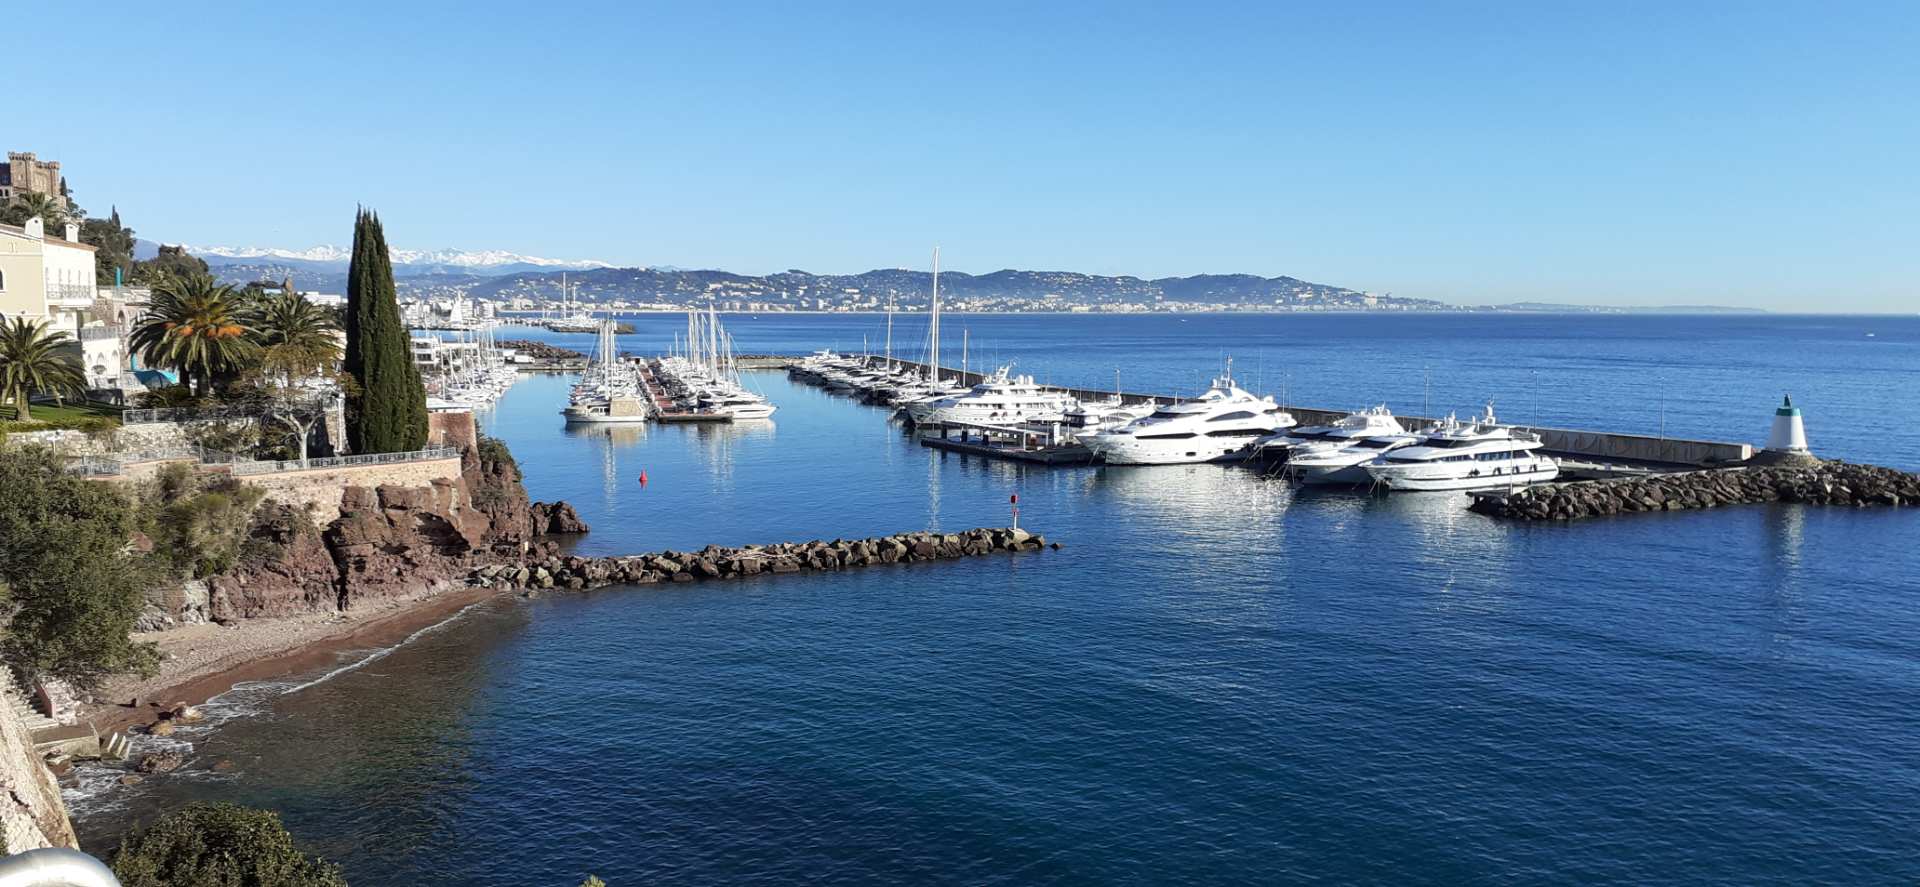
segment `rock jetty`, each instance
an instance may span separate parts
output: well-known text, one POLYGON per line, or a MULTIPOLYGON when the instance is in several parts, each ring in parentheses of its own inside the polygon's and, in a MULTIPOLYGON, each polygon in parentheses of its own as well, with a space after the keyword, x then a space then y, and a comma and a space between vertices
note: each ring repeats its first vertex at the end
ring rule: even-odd
POLYGON ((711 546, 691 552, 668 551, 621 557, 562 556, 554 553, 519 564, 495 564, 474 568, 467 581, 472 585, 499 588, 548 589, 585 589, 625 583, 636 584, 734 579, 763 574, 832 571, 892 563, 956 559, 999 552, 1037 551, 1050 545, 1044 537, 1018 528, 978 528, 957 533, 911 533, 852 540, 835 540, 738 547, 711 546))
POLYGON ((1728 505, 1779 502, 1842 506, 1920 506, 1920 475, 1883 467, 1824 461, 1816 465, 1718 469, 1634 478, 1554 484, 1522 489, 1509 494, 1477 496, 1470 509, 1494 517, 1522 520, 1568 520, 1613 514, 1701 509, 1728 505))

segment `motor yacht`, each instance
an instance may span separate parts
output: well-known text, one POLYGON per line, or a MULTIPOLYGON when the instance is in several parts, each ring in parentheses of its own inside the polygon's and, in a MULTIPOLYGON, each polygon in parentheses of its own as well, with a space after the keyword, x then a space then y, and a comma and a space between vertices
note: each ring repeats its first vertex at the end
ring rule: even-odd
POLYGON ((1384 404, 1353 412, 1330 424, 1314 426, 1302 426, 1262 439, 1257 446, 1259 456, 1269 462, 1285 461, 1302 448, 1333 444, 1336 450, 1370 438, 1399 435, 1406 431, 1384 404))
POLYGON ((1425 439, 1423 434, 1403 433, 1365 438, 1347 443, 1324 441, 1292 448, 1284 469, 1287 475, 1309 485, 1368 485, 1374 481, 1366 466, 1388 452, 1417 444, 1425 439))
POLYGON ((1384 453, 1365 466, 1372 479, 1392 491, 1427 491, 1497 489, 1552 481, 1559 474, 1558 462, 1539 452, 1544 445, 1536 434, 1498 423, 1490 403, 1479 420, 1465 423, 1450 420, 1431 430, 1420 443, 1384 453))
POLYGON ((1119 428, 1086 436, 1082 441, 1108 464, 1170 464, 1239 461, 1251 454, 1257 441, 1295 424, 1295 420, 1269 397, 1260 398, 1238 387, 1229 374, 1221 376, 1197 399, 1162 407, 1119 428))
POLYGON ((1012 376, 1009 367, 1002 367, 964 393, 924 404, 922 413, 914 416, 917 422, 945 422, 1002 425, 1009 426, 1030 422, 1058 421, 1076 401, 1067 393, 1047 389, 1035 383, 1031 376, 1012 376))
POLYGON ((1151 400, 1128 405, 1117 395, 1103 400, 1078 402, 1064 411, 1063 416, 1065 429, 1073 438, 1080 439, 1099 433, 1118 429, 1134 421, 1152 414, 1157 407, 1151 400))

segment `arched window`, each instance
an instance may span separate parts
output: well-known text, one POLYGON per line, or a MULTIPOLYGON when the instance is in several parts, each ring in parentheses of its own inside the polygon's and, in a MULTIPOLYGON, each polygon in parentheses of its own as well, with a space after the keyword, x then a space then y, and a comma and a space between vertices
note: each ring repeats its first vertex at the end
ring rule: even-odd
POLYGON ((4 271, 0 271, 0 292, 4 292, 6 288, 5 281, 5 275, 4 271))

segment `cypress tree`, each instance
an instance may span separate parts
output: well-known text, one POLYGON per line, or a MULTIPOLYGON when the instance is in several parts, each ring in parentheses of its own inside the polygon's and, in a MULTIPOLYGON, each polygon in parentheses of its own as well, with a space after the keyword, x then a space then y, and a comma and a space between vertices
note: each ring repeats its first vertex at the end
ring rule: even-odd
POLYGON ((344 369, 356 382, 357 390, 349 399, 347 409, 348 441, 354 453, 404 452, 423 448, 427 440, 428 424, 424 385, 411 356, 409 332, 400 317, 388 247, 377 215, 362 207, 357 216, 349 275, 344 369))

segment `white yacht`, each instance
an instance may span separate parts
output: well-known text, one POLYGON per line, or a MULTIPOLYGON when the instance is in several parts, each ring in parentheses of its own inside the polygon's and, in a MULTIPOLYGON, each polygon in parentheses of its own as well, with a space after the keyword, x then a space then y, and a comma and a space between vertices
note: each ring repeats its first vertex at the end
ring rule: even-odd
POLYGON ((1350 413, 1329 425, 1295 427, 1282 434, 1272 435, 1262 440, 1258 445, 1263 455, 1271 457, 1290 455, 1304 448, 1332 444, 1337 449, 1370 438, 1404 434, 1405 430, 1384 404, 1350 413))
POLYGON ((1257 440, 1294 425, 1296 421, 1269 398, 1259 398, 1237 386, 1229 374, 1213 380, 1212 386, 1197 399, 1160 408, 1117 429, 1096 433, 1082 439, 1085 444, 1109 464, 1171 464, 1242 460, 1252 453, 1257 440))
POLYGON ((646 402, 637 397, 623 395, 595 401, 583 401, 572 404, 561 411, 567 424, 635 424, 647 422, 650 415, 646 402))
POLYGON ((922 410, 913 416, 917 422, 959 422, 1008 426, 1037 421, 1060 421, 1067 409, 1076 403, 1066 392, 1048 390, 1035 383, 1031 376, 1011 376, 1009 367, 1002 367, 964 393, 924 404, 922 410))
POLYGON ((1347 443, 1324 442, 1294 447, 1285 467, 1286 474, 1310 485, 1368 485, 1374 481, 1367 469, 1367 465, 1388 452, 1417 444, 1426 439, 1422 434, 1402 433, 1367 438, 1347 443))
POLYGON ((1064 426, 1075 439, 1082 439, 1102 432, 1114 430, 1152 414, 1157 408, 1151 400, 1128 405, 1118 395, 1098 401, 1080 401, 1063 412, 1064 426))
POLYGON ((1529 485, 1553 480, 1559 472, 1558 463, 1538 451, 1544 446, 1536 434, 1498 424, 1490 403, 1482 417, 1471 423, 1450 420, 1429 431, 1420 443, 1384 453, 1365 467, 1371 478, 1392 491, 1476 490, 1529 485))

